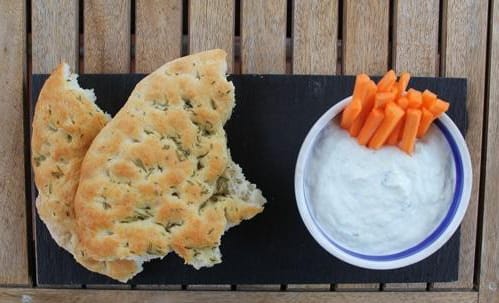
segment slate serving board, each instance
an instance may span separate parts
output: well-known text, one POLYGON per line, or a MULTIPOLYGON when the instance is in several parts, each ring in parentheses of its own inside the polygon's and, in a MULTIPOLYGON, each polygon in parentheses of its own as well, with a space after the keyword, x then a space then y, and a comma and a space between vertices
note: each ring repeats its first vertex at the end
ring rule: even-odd
MULTIPOLYGON (((235 85, 237 105, 226 127, 230 149, 234 160, 241 165, 247 178, 259 186, 268 200, 265 210, 255 218, 229 230, 222 238, 223 263, 210 268, 197 271, 186 265, 175 254, 170 254, 162 260, 155 260, 144 265, 144 271, 128 283, 135 284, 273 284, 305 283, 433 282, 452 281, 457 280, 459 251, 459 231, 437 252, 428 258, 414 265, 395 270, 379 271, 357 268, 332 257, 315 242, 306 229, 296 207, 293 184, 295 163, 300 146, 310 127, 331 106, 351 94, 354 78, 347 76, 234 75, 230 78, 235 85)), ((37 215, 36 220, 36 277, 39 285, 63 284, 114 284, 118 282, 101 275, 87 271, 73 260, 72 256, 56 245, 37 215)), ((108 112, 114 115, 124 103, 136 84, 145 75, 129 74, 125 75, 83 75, 78 79, 82 87, 95 89, 98 105, 108 112)), ((442 78, 412 78, 409 86, 421 89, 428 88, 452 103, 449 114, 462 132, 466 132, 466 80, 442 78)), ((31 114, 40 90, 47 75, 33 75, 31 114)))

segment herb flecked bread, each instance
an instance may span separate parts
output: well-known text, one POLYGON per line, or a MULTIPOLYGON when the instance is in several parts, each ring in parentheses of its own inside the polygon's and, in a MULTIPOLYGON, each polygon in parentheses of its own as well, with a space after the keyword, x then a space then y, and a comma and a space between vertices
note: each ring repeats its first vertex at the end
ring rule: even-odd
MULTIPOLYGON (((71 73, 68 64, 60 64, 53 72, 45 83, 40 93, 34 112, 32 137, 31 141, 32 163, 38 194, 36 205, 39 215, 57 244, 73 254, 77 242, 75 230, 76 226, 73 203, 79 180, 81 163, 93 139, 108 121, 110 117, 103 112, 94 104, 95 98, 93 91, 80 88, 77 82, 77 75, 71 73)), ((96 261, 79 255, 75 255, 76 260, 88 269, 107 275, 119 280, 124 280, 141 270, 141 266, 136 261, 122 260, 108 262, 96 261)))
MULTIPOLYGON (((226 66, 225 51, 213 50, 178 59, 166 64, 145 78, 137 85, 125 105, 111 121, 103 128, 106 121, 94 124, 80 156, 78 164, 71 169, 63 170, 63 178, 79 176, 80 180, 73 183, 73 194, 58 198, 65 208, 75 212, 69 224, 72 242, 69 251, 88 268, 125 282, 140 270, 142 262, 155 258, 162 258, 172 250, 196 268, 211 266, 221 261, 220 244, 222 234, 229 228, 251 218, 263 210, 265 199, 257 188, 246 180, 240 167, 231 160, 223 127, 234 107, 234 86, 225 79, 226 66), (113 275, 110 270, 121 273, 113 275), (72 199, 77 186, 76 196, 72 199)), ((33 159, 41 155, 53 159, 52 153, 33 153, 33 159)), ((64 146, 60 141, 45 140, 49 145, 64 146)), ((89 102, 94 110, 105 116, 93 103, 89 102)), ((44 129, 47 124, 39 123, 37 127, 44 129)), ((41 180, 36 187, 43 188, 44 184, 41 180)), ((61 222, 62 213, 55 215, 61 222)))

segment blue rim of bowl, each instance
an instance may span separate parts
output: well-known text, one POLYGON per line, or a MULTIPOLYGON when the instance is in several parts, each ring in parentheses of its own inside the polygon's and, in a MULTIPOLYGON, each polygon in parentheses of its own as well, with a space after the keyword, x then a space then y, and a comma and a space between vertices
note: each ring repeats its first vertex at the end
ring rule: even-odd
MULTIPOLYGON (((455 165, 456 173, 456 178, 454 195, 450 206, 446 215, 432 233, 419 243, 403 251, 387 255, 368 255, 359 253, 348 249, 340 245, 329 236, 317 222, 315 219, 314 223, 322 235, 324 237, 337 248, 350 255, 362 259, 372 261, 393 261, 405 258, 421 251, 428 247, 440 237, 448 227, 456 214, 458 209, 463 192, 463 186, 464 182, 463 177, 463 161, 457 145, 450 131, 445 127, 441 121, 437 119, 435 124, 443 134, 450 146, 455 165)), ((308 199, 305 197, 305 205, 309 214, 314 214, 310 210, 308 199)))

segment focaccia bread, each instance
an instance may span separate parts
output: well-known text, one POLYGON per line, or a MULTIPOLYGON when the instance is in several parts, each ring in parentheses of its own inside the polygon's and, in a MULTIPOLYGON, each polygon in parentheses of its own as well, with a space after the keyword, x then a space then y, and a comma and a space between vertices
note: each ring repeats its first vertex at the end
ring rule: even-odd
MULTIPOLYGON (((73 254, 76 241, 75 234, 74 197, 78 186, 81 163, 93 139, 111 118, 94 104, 95 96, 92 90, 85 90, 79 87, 76 74, 71 74, 68 64, 60 64, 46 81, 40 93, 34 112, 31 144, 32 164, 38 195, 36 202, 36 207, 39 215, 57 244, 73 254)), ((141 266, 137 262, 128 260, 108 262, 96 261, 79 255, 75 255, 77 261, 91 270, 99 272, 119 280, 126 280, 141 270, 141 266)))
POLYGON ((146 77, 137 85, 125 105, 95 138, 83 161, 80 182, 75 200, 75 212, 78 225, 79 253, 89 258, 102 261, 123 260, 145 261, 154 258, 162 258, 172 250, 184 258, 185 262, 198 268, 222 262, 219 247, 222 234, 230 227, 261 212, 265 200, 258 189, 245 180, 239 167, 232 163, 227 147, 227 142, 223 126, 229 117, 234 106, 234 86, 225 79, 226 68, 225 53, 221 50, 213 50, 181 58, 166 64, 146 77))

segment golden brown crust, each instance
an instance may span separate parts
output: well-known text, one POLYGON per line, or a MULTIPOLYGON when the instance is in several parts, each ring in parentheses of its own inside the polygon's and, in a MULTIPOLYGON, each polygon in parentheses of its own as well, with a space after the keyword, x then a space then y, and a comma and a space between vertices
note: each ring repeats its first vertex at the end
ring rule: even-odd
POLYGON ((142 80, 133 91, 126 104, 94 140, 83 162, 80 183, 75 202, 76 216, 79 224, 78 233, 84 253, 97 260, 132 259, 137 260, 163 256, 173 250, 191 264, 197 267, 211 265, 220 262, 218 247, 223 233, 229 226, 251 217, 262 210, 262 206, 238 207, 239 200, 217 194, 217 182, 226 169, 230 160, 223 126, 229 117, 234 105, 234 86, 225 79, 226 68, 225 53, 219 49, 181 58, 166 64, 142 80), (206 252, 207 260, 196 260, 206 252))
MULTIPOLYGON (((81 162, 93 139, 110 118, 93 104, 92 93, 79 88, 74 77, 69 73, 69 67, 65 64, 60 64, 46 81, 40 93, 35 109, 31 142, 32 156, 32 165, 39 194, 36 205, 40 217, 47 226, 52 236, 61 247, 74 254, 74 246, 77 241, 75 237, 75 221, 73 204, 76 191, 78 185, 81 162)), ((74 255, 78 262, 91 270, 105 274, 119 280, 127 280, 141 269, 140 264, 130 261, 116 263, 95 261, 80 255, 74 255)))

